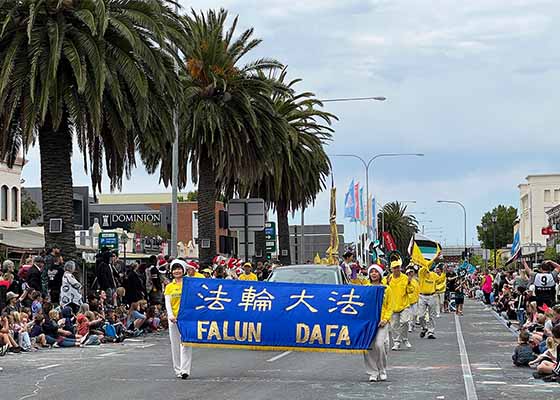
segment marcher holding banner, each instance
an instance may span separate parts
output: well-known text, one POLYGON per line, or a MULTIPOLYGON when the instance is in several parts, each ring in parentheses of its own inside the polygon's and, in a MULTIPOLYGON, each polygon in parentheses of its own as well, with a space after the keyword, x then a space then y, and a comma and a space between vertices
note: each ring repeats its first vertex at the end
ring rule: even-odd
POLYGON ((410 313, 410 305, 409 296, 414 292, 414 288, 410 283, 409 277, 401 272, 402 259, 391 261, 391 268, 392 272, 387 278, 387 284, 391 289, 393 300, 393 311, 391 319, 391 329, 393 341, 393 345, 392 350, 399 350, 402 342, 407 349, 412 347, 408 339, 408 326, 411 318, 410 313))
POLYGON ((435 334, 436 301, 435 297, 436 287, 437 283, 445 282, 445 275, 439 276, 434 272, 429 270, 429 265, 427 264, 420 268, 418 273, 419 281, 419 291, 420 295, 419 300, 419 307, 418 311, 420 318, 422 329, 420 335, 421 339, 427 335, 427 339, 436 339, 435 334), (428 312, 429 318, 426 322, 425 312, 428 312))
MULTIPOLYGON (((389 345, 388 331, 393 311, 393 301, 391 287, 385 287, 380 320, 378 327, 377 333, 373 340, 370 348, 364 355, 366 370, 369 375, 369 381, 374 382, 387 380, 387 375, 386 371, 387 365, 387 356, 389 345)), ((373 286, 382 286, 382 278, 383 270, 379 265, 373 264, 368 270, 369 284, 373 286)))
POLYGON ((169 324, 169 330, 173 367, 175 374, 178 378, 186 379, 190 376, 192 357, 192 347, 182 345, 181 335, 177 323, 177 319, 181 302, 183 283, 183 279, 187 266, 186 262, 179 260, 174 260, 171 264, 171 272, 174 280, 166 286, 164 294, 165 296, 165 302, 169 324))

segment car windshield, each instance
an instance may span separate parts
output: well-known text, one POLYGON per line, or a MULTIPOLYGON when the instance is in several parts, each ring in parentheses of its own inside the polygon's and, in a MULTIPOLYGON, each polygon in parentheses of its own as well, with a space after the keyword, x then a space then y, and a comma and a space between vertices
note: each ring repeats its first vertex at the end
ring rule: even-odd
POLYGON ((306 283, 333 284, 340 284, 336 269, 316 267, 318 268, 284 268, 274 271, 269 281, 274 282, 283 282, 306 283))

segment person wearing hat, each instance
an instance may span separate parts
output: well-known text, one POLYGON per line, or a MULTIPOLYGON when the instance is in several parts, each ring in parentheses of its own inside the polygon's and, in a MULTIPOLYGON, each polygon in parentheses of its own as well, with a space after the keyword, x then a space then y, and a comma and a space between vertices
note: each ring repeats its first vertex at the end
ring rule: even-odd
POLYGON ((435 294, 436 302, 436 318, 440 318, 441 314, 444 310, 444 305, 446 286, 446 272, 442 269, 442 264, 438 264, 435 269, 435 272, 438 276, 438 281, 436 284, 436 290, 435 294))
POLYGON ((32 290, 36 290, 43 293, 42 286, 42 282, 41 277, 45 264, 44 258, 40 256, 36 256, 33 261, 33 266, 28 270, 27 283, 32 290))
POLYGON ((410 313, 410 318, 408 324, 408 331, 409 333, 413 331, 414 325, 417 319, 418 313, 419 290, 419 286, 415 271, 413 267, 409 266, 406 271, 406 274, 409 280, 409 284, 413 289, 411 293, 409 293, 410 313))
POLYGON ((182 260, 172 260, 170 267, 173 280, 166 286, 164 294, 165 298, 165 303, 169 324, 169 331, 171 346, 172 360, 174 372, 177 378, 187 379, 191 373, 192 353, 192 347, 182 345, 181 335, 177 325, 177 319, 179 312, 182 294, 183 280, 187 267, 187 263, 182 260))
POLYGON ((202 274, 198 272, 198 265, 195 261, 191 261, 187 263, 186 262, 187 268, 187 276, 193 278, 204 278, 206 277, 202 274))
MULTIPOLYGON (((384 292, 380 321, 376 335, 369 349, 364 354, 364 360, 366 367, 366 371, 369 375, 369 381, 374 382, 387 380, 387 356, 389 345, 388 331, 393 311, 393 305, 392 290, 390 286, 386 286, 384 292)), ((374 286, 384 286, 382 282, 383 270, 380 265, 374 264, 368 268, 369 285, 374 286)))
POLYGON ((240 280, 247 281, 257 281, 258 279, 256 275, 252 271, 252 264, 248 262, 246 262, 243 266, 243 273, 239 275, 238 279, 240 280))
POLYGON ((20 311, 17 300, 19 296, 15 293, 10 291, 6 293, 6 307, 2 310, 8 314, 9 314, 13 312, 20 311))
POLYGON ((206 278, 211 278, 212 272, 212 270, 210 268, 206 267, 202 269, 201 272, 205 279, 206 278))
POLYGON ((393 343, 392 351, 399 350, 402 342, 407 349, 412 347, 408 339, 408 326, 411 319, 409 306, 410 306, 409 296, 413 293, 414 289, 410 282, 409 277, 401 272, 402 260, 399 258, 390 262, 391 274, 386 278, 387 285, 391 288, 393 300, 393 311, 391 319, 391 328, 393 343))
POLYGON ((422 329, 420 333, 420 337, 423 338, 427 335, 427 339, 436 339, 435 334, 436 299, 435 301, 436 285, 438 284, 445 283, 445 275, 439 276, 434 272, 429 270, 429 265, 426 264, 421 267, 418 272, 419 293, 418 312, 420 319, 422 329), (425 317, 427 311, 430 318, 427 321, 425 317))

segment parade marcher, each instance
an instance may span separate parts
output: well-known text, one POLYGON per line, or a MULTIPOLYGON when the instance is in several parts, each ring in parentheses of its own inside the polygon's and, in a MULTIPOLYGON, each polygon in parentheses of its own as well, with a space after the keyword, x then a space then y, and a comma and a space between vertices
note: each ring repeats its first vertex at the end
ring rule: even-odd
MULTIPOLYGON (((376 335, 372 342, 371 347, 364 354, 364 359, 366 367, 366 371, 369 375, 369 381, 374 382, 387 380, 387 357, 389 345, 388 331, 393 311, 393 304, 391 287, 387 286, 385 289, 379 325, 376 335)), ((376 286, 382 286, 383 269, 379 265, 375 264, 368 268, 369 285, 376 286)))
POLYGON ((402 260, 393 260, 390 265, 392 273, 386 279, 387 284, 391 289, 393 301, 393 311, 390 324, 391 328, 393 343, 392 351, 399 350, 402 342, 407 349, 412 347, 408 339, 408 329, 410 318, 410 305, 409 296, 413 293, 414 289, 410 282, 409 277, 401 272, 402 260))
POLYGON ((412 332, 414 328, 414 325, 417 319, 418 313, 419 290, 419 286, 417 278, 415 275, 415 270, 410 265, 406 271, 407 277, 408 275, 409 283, 412 287, 412 291, 409 295, 410 311, 410 318, 408 324, 408 332, 412 332))
POLYGON ((352 274, 353 254, 350 250, 347 250, 343 255, 343 260, 340 266, 343 271, 346 275, 349 280, 352 274))
POLYGON ((446 287, 446 274, 440 265, 438 265, 435 270, 435 272, 439 279, 436 285, 435 297, 436 301, 436 318, 440 318, 440 314, 444 309, 444 302, 446 287))
POLYGON ((212 272, 212 270, 208 267, 207 267, 203 269, 202 268, 201 272, 204 276, 206 279, 211 278, 212 272))
POLYGON ((252 267, 251 263, 247 262, 243 265, 243 273, 239 275, 238 279, 240 280, 249 281, 257 281, 258 279, 256 275, 252 271, 252 267))
POLYGON ((440 277, 434 272, 429 270, 428 266, 422 266, 418 272, 419 284, 419 307, 418 312, 420 316, 420 320, 422 329, 420 333, 421 339, 427 335, 427 339, 436 339, 435 334, 436 299, 435 301, 436 284, 445 281, 445 276, 440 277), (428 312, 429 319, 426 321, 426 312, 428 312))
POLYGON ((165 291, 165 303, 169 324, 169 330, 173 367, 176 377, 183 379, 187 379, 191 373, 192 353, 192 347, 188 346, 183 346, 180 333, 177 324, 177 319, 181 302, 183 279, 187 265, 183 260, 175 260, 171 262, 171 269, 173 281, 166 286, 165 291))
POLYGON ((190 261, 186 263, 187 267, 187 276, 193 278, 204 278, 204 275, 198 272, 199 265, 195 262, 194 261, 190 261))

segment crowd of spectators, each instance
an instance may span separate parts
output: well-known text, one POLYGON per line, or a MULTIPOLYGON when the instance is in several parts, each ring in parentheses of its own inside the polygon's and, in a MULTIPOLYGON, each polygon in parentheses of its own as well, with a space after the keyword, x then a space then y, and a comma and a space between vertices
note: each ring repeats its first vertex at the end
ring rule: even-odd
MULTIPOLYGON (((56 347, 77 347, 124 341, 128 337, 134 337, 168 328, 163 296, 164 288, 171 280, 169 265, 172 260, 163 255, 151 256, 146 264, 133 262, 127 265, 120 260, 117 254, 107 250, 101 251, 97 256, 93 273, 94 277, 92 285, 83 287, 78 275, 74 261, 65 261, 57 245, 51 250, 29 259, 17 268, 12 260, 3 261, 0 283, 0 354, 27 352, 56 347)), ((223 279, 266 280, 272 268, 272 264, 259 262, 255 266, 235 260, 216 257, 211 265, 200 267, 195 261, 187 261, 187 275, 193 277, 223 279)))
POLYGON ((528 367, 536 370, 533 374, 534 378, 560 383, 560 264, 547 260, 531 268, 524 260, 516 271, 503 271, 483 273, 479 280, 480 285, 476 295, 487 304, 492 306, 497 313, 505 320, 508 326, 518 332, 518 343, 512 356, 513 364, 520 367, 528 367))

